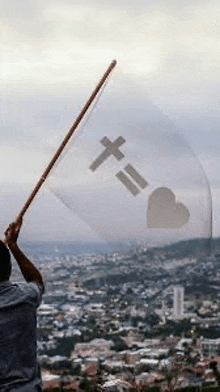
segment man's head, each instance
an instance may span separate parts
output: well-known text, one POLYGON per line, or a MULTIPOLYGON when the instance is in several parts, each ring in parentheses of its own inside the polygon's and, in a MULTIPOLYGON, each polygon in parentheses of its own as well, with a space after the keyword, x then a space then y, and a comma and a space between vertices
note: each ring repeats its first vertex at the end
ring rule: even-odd
POLYGON ((0 240, 0 281, 4 281, 9 279, 10 277, 12 265, 11 267, 11 261, 10 254, 9 250, 5 244, 0 240))

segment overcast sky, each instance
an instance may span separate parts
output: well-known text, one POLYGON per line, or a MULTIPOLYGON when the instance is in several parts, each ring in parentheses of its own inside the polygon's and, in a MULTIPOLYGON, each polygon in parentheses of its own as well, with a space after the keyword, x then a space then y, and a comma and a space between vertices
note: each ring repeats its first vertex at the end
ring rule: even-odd
MULTIPOLYGON (((137 86, 135 106, 139 112, 143 124, 145 100, 165 114, 174 127, 181 129, 186 141, 200 161, 207 176, 212 191, 213 205, 213 231, 216 236, 220 236, 220 209, 219 205, 220 193, 220 160, 218 151, 220 142, 219 124, 220 114, 219 94, 220 76, 220 45, 219 41, 220 23, 218 18, 220 6, 218 1, 140 1, 132 2, 122 1, 82 0, 78 2, 71 0, 2 0, 1 9, 1 118, 0 171, 1 187, 0 191, 1 231, 15 217, 51 155, 100 78, 113 59, 117 60, 116 74, 126 76, 128 83, 137 86)), ((22 236, 27 239, 98 239, 96 233, 75 215, 71 215, 64 205, 44 187, 25 217, 22 236)), ((126 89, 120 92, 119 97, 126 97, 126 89)), ((124 104, 122 113, 126 114, 126 105, 124 104)))

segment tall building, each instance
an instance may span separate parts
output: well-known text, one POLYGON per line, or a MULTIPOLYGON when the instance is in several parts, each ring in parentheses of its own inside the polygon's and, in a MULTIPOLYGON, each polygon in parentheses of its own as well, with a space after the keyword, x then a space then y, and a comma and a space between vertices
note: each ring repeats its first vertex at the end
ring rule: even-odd
POLYGON ((180 285, 175 285, 173 288, 173 316, 175 319, 179 319, 183 318, 184 312, 184 287, 183 287, 180 285))

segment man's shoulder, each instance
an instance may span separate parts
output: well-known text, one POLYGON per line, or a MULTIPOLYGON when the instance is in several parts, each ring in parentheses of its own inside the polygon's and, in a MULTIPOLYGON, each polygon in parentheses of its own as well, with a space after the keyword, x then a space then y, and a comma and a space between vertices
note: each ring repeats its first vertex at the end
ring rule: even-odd
POLYGON ((37 281, 33 281, 25 284, 29 285, 27 286, 32 289, 36 292, 42 296, 42 295, 44 291, 44 286, 37 282, 37 281))
POLYGON ((22 294, 26 296, 35 297, 40 297, 41 299, 43 292, 43 288, 41 285, 34 281, 31 282, 17 283, 16 284, 16 285, 21 293, 22 294))
POLYGON ((5 290, 1 299, 3 300, 4 304, 2 303, 3 306, 7 304, 8 305, 17 305, 21 303, 30 303, 28 304, 35 306, 33 307, 37 307, 40 305, 42 297, 43 290, 40 285, 34 282, 20 282, 12 283, 10 282, 5 289, 7 290, 5 290))

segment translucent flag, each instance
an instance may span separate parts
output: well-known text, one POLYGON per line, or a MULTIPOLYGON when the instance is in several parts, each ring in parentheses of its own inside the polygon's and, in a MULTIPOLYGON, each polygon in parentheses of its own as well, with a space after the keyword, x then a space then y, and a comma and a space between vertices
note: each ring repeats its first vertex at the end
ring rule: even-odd
POLYGON ((48 181, 49 187, 64 203, 93 228, 100 237, 111 243, 156 245, 196 238, 211 238, 211 199, 207 179, 199 161, 179 131, 165 115, 148 100, 146 92, 142 87, 125 77, 113 75, 107 85, 89 119, 73 138, 71 146, 61 160, 48 181))

